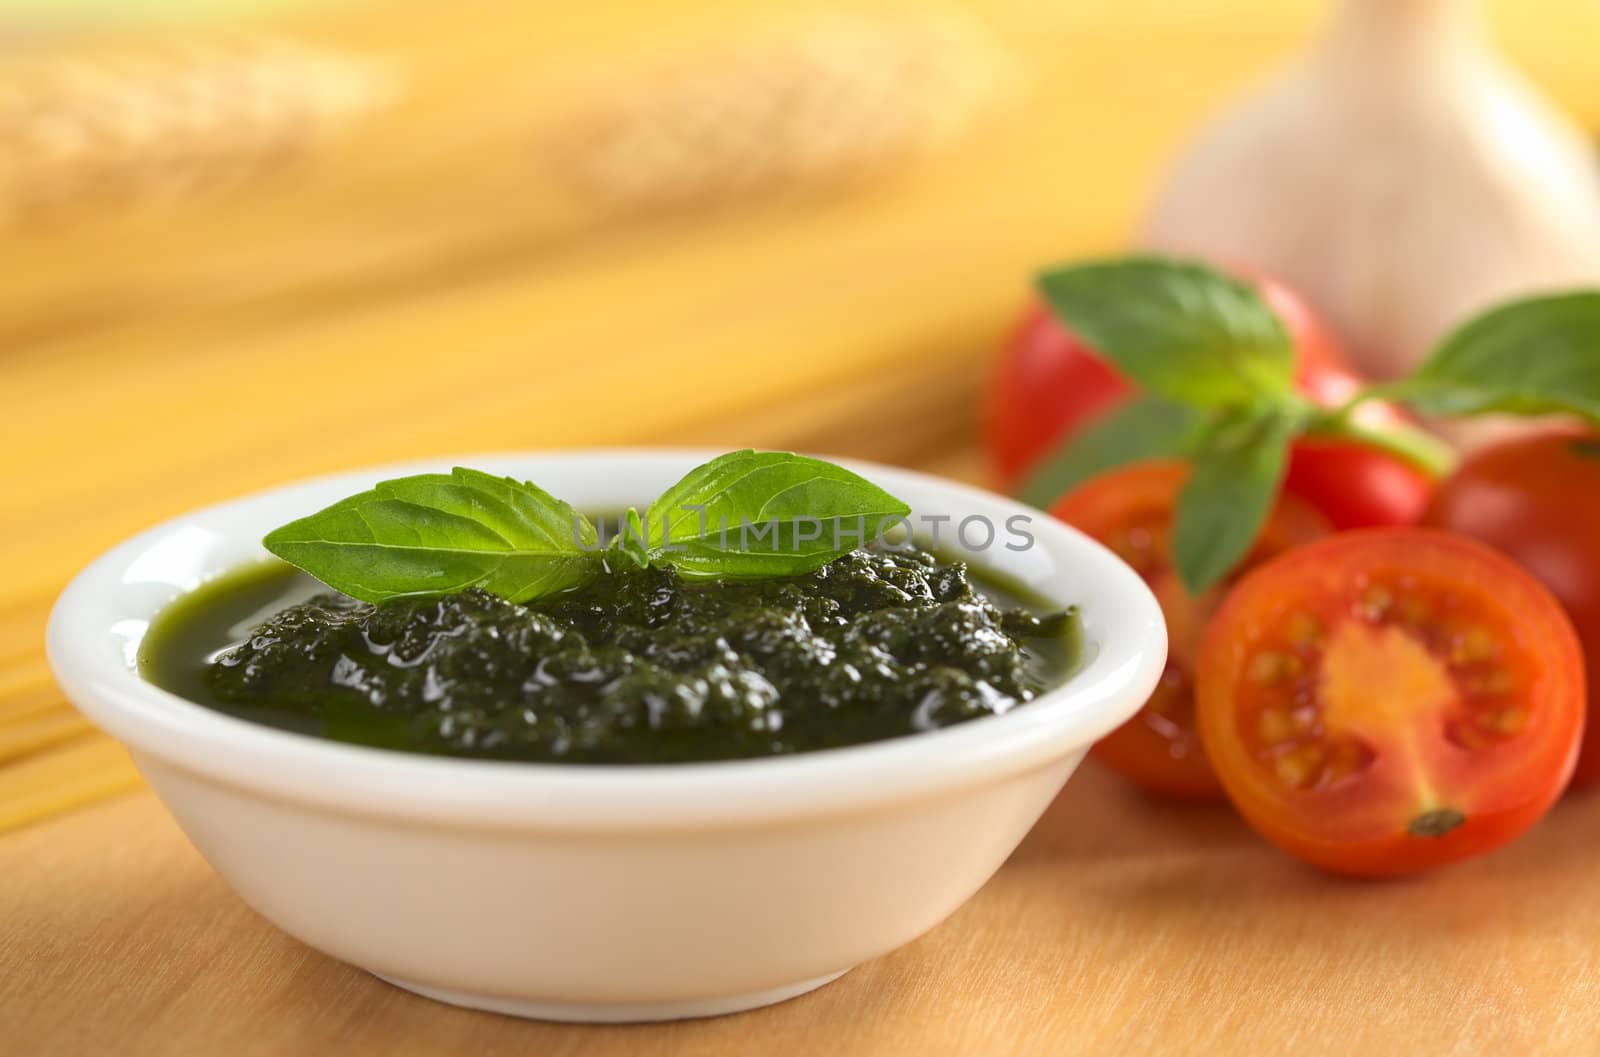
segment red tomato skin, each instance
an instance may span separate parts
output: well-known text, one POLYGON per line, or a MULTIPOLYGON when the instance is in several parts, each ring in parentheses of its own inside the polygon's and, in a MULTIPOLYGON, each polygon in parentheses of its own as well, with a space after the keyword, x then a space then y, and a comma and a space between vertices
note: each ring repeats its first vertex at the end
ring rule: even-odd
POLYGON ((1044 305, 1036 302, 1028 307, 1002 345, 1002 355, 993 376, 985 416, 987 450, 996 476, 1006 488, 1015 484, 1036 458, 1126 400, 1135 390, 1108 362, 1059 324, 1044 305))
MULTIPOLYGON (((1365 446, 1303 437, 1292 448, 1284 489, 1316 505, 1338 530, 1413 525, 1421 518, 1435 482, 1418 468, 1365 446)), ((1297 384, 1304 394, 1323 407, 1339 407, 1360 390, 1363 381, 1348 367, 1328 332, 1312 318, 1304 304, 1277 285, 1265 288, 1269 304, 1282 316, 1299 343, 1297 384)), ((1390 404, 1365 404, 1357 412, 1368 425, 1405 422, 1405 416, 1390 404)))
POLYGON ((1389 528, 1344 533, 1298 548, 1247 573, 1218 610, 1202 644, 1197 693, 1198 726, 1209 758, 1237 811, 1261 836, 1289 854, 1332 873, 1361 878, 1393 877, 1422 871, 1491 852, 1520 836, 1554 806, 1570 778, 1584 730, 1584 681, 1577 639, 1558 602, 1543 585, 1496 550, 1463 536, 1424 528, 1389 528), (1526 642, 1541 650, 1551 679, 1539 740, 1527 758, 1508 764, 1499 756, 1496 771, 1473 790, 1474 802, 1461 804, 1469 819, 1443 836, 1421 839, 1405 834, 1402 815, 1387 835, 1358 840, 1333 836, 1331 828, 1342 812, 1371 813, 1370 795, 1359 785, 1313 799, 1301 793, 1275 794, 1244 758, 1233 728, 1232 692, 1250 643, 1240 633, 1263 604, 1281 596, 1282 584, 1341 578, 1382 552, 1412 569, 1456 563, 1526 621, 1526 642))
MULTIPOLYGON (((992 467, 1002 487, 1012 488, 1039 458, 1123 403, 1135 388, 1095 351, 1061 325, 1041 303, 1031 304, 1002 346, 985 409, 985 435, 992 467)), ((1337 529, 1415 523, 1427 500, 1432 483, 1425 473, 1382 453, 1349 443, 1301 440, 1292 452, 1284 489, 1316 505, 1337 529)), ((1262 295, 1283 320, 1297 344, 1297 387, 1324 407, 1340 404, 1362 384, 1346 365, 1335 341, 1302 300, 1281 284, 1265 278, 1256 280, 1262 295)), ((1394 410, 1374 406, 1374 415, 1398 415, 1394 410)))
POLYGON ((1579 788, 1600 784, 1600 437, 1566 430, 1508 440, 1477 451, 1440 485, 1424 515, 1423 523, 1467 535, 1499 549, 1542 581, 1563 605, 1578 632, 1588 676, 1588 724, 1572 785, 1579 788))
POLYGON ((1406 463, 1369 448, 1353 444, 1305 438, 1293 445, 1283 489, 1316 505, 1337 530, 1414 525, 1421 519, 1435 483, 1426 474, 1406 463))

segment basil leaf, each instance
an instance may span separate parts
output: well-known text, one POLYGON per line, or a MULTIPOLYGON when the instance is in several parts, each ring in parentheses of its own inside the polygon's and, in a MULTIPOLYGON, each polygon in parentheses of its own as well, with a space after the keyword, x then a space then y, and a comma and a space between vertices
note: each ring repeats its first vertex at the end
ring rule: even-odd
POLYGON ((1187 456, 1193 449, 1206 417, 1203 411, 1191 406, 1148 395, 1133 398, 1071 438, 1034 467, 1016 492, 1023 501, 1045 509, 1081 482, 1099 473, 1127 463, 1149 459, 1187 456))
POLYGON ((886 523, 908 515, 910 507, 851 471, 824 461, 788 453, 745 450, 726 454, 692 470, 649 506, 650 560, 670 566, 687 578, 755 578, 804 574, 836 557, 871 540, 886 523))
POLYGON ((612 542, 613 548, 635 566, 642 569, 648 567, 650 561, 648 549, 648 531, 637 509, 629 506, 619 526, 619 532, 612 542))
POLYGON ((1471 319, 1447 336, 1413 376, 1381 390, 1394 394, 1424 413, 1449 416, 1495 411, 1528 414, 1570 412, 1600 424, 1600 290, 1583 290, 1532 297, 1501 305, 1471 319))
POLYGON ((1302 426, 1300 414, 1251 412, 1226 417, 1209 433, 1194 456, 1192 474, 1177 498, 1172 545, 1175 565, 1186 590, 1198 596, 1225 577, 1252 548, 1276 500, 1286 470, 1289 445, 1302 426))
POLYGON ((391 480, 272 531, 262 541, 268 550, 337 590, 369 603, 397 597, 440 594, 478 587, 517 603, 582 585, 599 572, 599 542, 593 525, 571 507, 530 484, 458 467, 449 474, 426 474, 391 480))
POLYGON ((1057 317, 1143 389, 1171 400, 1213 408, 1239 405, 1290 392, 1295 348, 1286 327, 1254 288, 1201 263, 1150 257, 1133 257, 1065 266, 1045 272, 1038 279, 1039 290, 1057 317))

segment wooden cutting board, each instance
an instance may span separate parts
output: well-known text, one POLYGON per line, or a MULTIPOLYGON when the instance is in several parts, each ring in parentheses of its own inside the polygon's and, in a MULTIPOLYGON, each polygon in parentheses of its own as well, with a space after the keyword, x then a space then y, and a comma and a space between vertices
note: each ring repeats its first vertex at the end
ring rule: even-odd
POLYGON ((766 1009, 713 1020, 627 1027, 558 1026, 454 1009, 413 996, 297 944, 247 909, 202 861, 149 793, 123 798, 0 839, 0 1003, 5 1053, 27 1057, 360 1054, 650 1055, 854 1055, 1102 1057, 1109 1054, 1208 1055, 1593 1055, 1600 1028, 1600 903, 1600 796, 1565 803, 1522 842, 1488 859, 1415 881, 1377 884, 1326 878, 1264 846, 1223 808, 1152 803, 1090 763, 1076 776, 1017 853, 969 904, 925 937, 806 996, 766 1009))

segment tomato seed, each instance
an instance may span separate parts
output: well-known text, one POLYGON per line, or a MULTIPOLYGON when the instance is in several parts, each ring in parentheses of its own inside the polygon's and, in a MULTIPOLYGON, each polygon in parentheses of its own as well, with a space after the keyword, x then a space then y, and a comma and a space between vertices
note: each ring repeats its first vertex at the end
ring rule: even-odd
POLYGON ((1519 733, 1526 725, 1527 716, 1525 710, 1518 708, 1506 708, 1480 714, 1477 719, 1478 725, 1498 735, 1509 736, 1519 733))
POLYGON ((1276 775, 1282 784, 1297 789, 1302 787, 1310 775, 1310 768, 1302 758, 1296 753, 1290 753, 1276 759, 1274 767, 1276 775))
POLYGON ((1386 588, 1379 586, 1371 586, 1364 592, 1357 606, 1358 615, 1374 623, 1381 621, 1388 613, 1394 602, 1394 597, 1386 588))
POLYGON ((1466 719, 1456 719, 1447 723, 1445 731, 1447 739, 1460 748, 1470 751, 1479 751, 1490 747, 1498 740, 1495 735, 1484 729, 1482 725, 1466 719))
POLYGON ((1315 645, 1322 639, 1323 629, 1319 621, 1309 613, 1298 611, 1289 616, 1285 623, 1285 636, 1290 644, 1298 648, 1307 648, 1315 645))
POLYGON ((1281 743, 1291 736, 1293 729, 1288 713, 1284 709, 1268 707, 1261 712, 1258 719, 1258 734, 1263 742, 1270 745, 1281 743))
POLYGON ((1272 760, 1273 770, 1280 783, 1295 789, 1304 789, 1315 783, 1326 760, 1326 753, 1322 747, 1312 744, 1287 745, 1285 750, 1275 754, 1272 760))
POLYGON ((1515 680, 1509 672, 1500 668, 1492 668, 1485 672, 1467 679, 1468 690, 1476 694, 1495 696, 1509 693, 1515 689, 1515 680))
POLYGON ((1342 740, 1334 745, 1330 751, 1327 764, 1321 776, 1321 785, 1331 786, 1366 769, 1375 758, 1370 749, 1360 742, 1352 740, 1342 740))
POLYGON ((1248 670, 1248 676, 1256 685, 1267 686, 1275 685, 1287 677, 1298 674, 1302 664, 1297 657, 1276 651, 1264 651, 1257 654, 1251 659, 1248 670))
POLYGON ((1456 635, 1450 647, 1450 660, 1452 664, 1459 665, 1479 663, 1496 659, 1500 651, 1498 641, 1492 632, 1485 628, 1474 626, 1456 635))

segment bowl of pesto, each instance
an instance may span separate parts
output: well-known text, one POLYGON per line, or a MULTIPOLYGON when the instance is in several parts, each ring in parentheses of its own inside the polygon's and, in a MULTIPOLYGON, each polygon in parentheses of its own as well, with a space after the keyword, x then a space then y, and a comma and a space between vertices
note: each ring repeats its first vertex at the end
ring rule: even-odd
POLYGON ((1158 604, 1133 570, 1084 535, 1010 499, 908 470, 775 453, 605 450, 483 456, 367 470, 307 481, 191 513, 145 532, 96 560, 67 587, 47 630, 51 666, 70 700, 123 745, 194 845, 248 903, 294 937, 406 989, 455 1004, 549 1020, 659 1020, 737 1012, 802 994, 938 925, 991 876, 1053 800, 1093 742, 1135 714, 1163 668, 1167 642, 1158 604))

